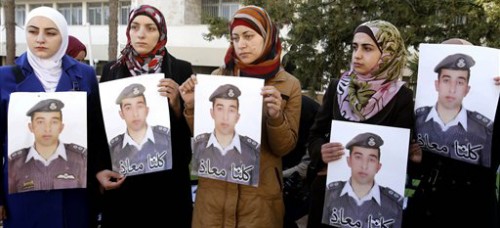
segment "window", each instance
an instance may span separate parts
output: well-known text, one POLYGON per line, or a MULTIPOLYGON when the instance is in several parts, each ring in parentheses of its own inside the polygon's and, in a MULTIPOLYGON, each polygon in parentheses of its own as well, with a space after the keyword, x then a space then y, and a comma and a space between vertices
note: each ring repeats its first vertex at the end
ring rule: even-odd
POLYGON ((223 17, 229 20, 239 8, 239 4, 237 0, 235 4, 229 0, 225 0, 221 5, 219 13, 220 18, 221 17, 223 17))
POLYGON ((130 1, 124 2, 120 1, 119 4, 119 13, 118 11, 119 17, 119 24, 123 25, 127 25, 128 21, 128 15, 131 9, 131 5, 130 1))
POLYGON ((88 13, 87 18, 88 16, 88 22, 92 25, 104 25, 109 24, 109 7, 108 3, 107 3, 101 2, 103 3, 88 3, 88 13))
POLYGON ((43 6, 50 7, 52 8, 53 5, 50 3, 42 3, 40 4, 31 4, 29 5, 29 9, 30 11, 36 8, 43 6))
POLYGON ((82 4, 80 3, 66 3, 64 4, 58 4, 58 9, 64 16, 69 26, 70 25, 82 25, 82 4))
POLYGON ((202 0, 202 23, 206 23, 207 18, 214 17, 221 17, 225 18, 229 20, 239 8, 240 5, 238 0, 202 0))
POLYGON ((26 13, 25 5, 15 5, 15 21, 16 25, 20 26, 24 26, 25 23, 26 13))

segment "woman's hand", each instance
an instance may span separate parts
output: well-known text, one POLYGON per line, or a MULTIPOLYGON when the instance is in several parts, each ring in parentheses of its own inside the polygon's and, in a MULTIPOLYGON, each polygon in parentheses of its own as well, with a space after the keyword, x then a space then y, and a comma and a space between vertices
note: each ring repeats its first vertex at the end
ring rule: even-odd
POLYGON ((179 85, 173 80, 169 78, 161 78, 158 85, 158 92, 159 92, 161 96, 168 97, 170 105, 173 106, 173 105, 177 105, 179 100, 179 85))
POLYGON ((416 163, 420 163, 422 159, 422 151, 419 144, 414 141, 416 140, 412 140, 411 144, 410 145, 409 152, 409 156, 410 160, 416 163))
POLYGON ((323 162, 327 164, 330 162, 335 161, 340 159, 344 156, 345 152, 345 149, 342 144, 337 142, 332 142, 334 143, 326 143, 321 146, 321 153, 323 162))
POLYGON ((0 206, 0 221, 1 221, 7 218, 6 213, 5 206, 0 206))
POLYGON ((193 74, 193 75, 184 82, 179 88, 180 93, 183 100, 184 100, 185 106, 187 108, 194 108, 194 94, 195 86, 197 83, 196 75, 193 74))
POLYGON ((264 86, 262 89, 261 94, 264 98, 263 103, 264 101, 265 112, 268 117, 272 119, 276 119, 280 117, 281 113, 281 104, 282 100, 281 93, 273 86, 264 86))
POLYGON ((175 115, 178 117, 181 115, 181 111, 179 99, 179 85, 173 80, 169 78, 161 78, 158 85, 158 91, 162 97, 163 96, 164 96, 168 98, 169 104, 172 109, 173 109, 175 115))
POLYGON ((121 174, 118 173, 110 170, 102 170, 96 174, 96 178, 97 178, 101 185, 105 190, 109 190, 119 188, 124 181, 126 177, 121 174), (114 178, 117 181, 113 181, 114 178))

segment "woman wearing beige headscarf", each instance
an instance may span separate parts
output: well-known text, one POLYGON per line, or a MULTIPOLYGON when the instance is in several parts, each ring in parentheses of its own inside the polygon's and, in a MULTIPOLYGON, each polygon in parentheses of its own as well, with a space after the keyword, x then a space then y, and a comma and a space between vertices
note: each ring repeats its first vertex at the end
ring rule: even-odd
MULTIPOLYGON (((345 153, 344 145, 338 142, 330 142, 329 137, 332 120, 339 120, 413 129, 414 125, 413 100, 413 93, 401 80, 403 70, 406 66, 407 52, 401 36, 397 28, 388 21, 376 20, 366 22, 360 25, 355 29, 352 44, 352 56, 349 70, 342 75, 339 80, 335 80, 330 83, 323 99, 323 103, 316 116, 315 122, 311 128, 308 147, 311 154, 311 170, 319 173, 312 184, 311 195, 311 205, 308 220, 308 227, 321 227, 326 181, 326 168, 328 163, 340 159, 345 153)), ((410 151, 410 158, 417 162, 420 158, 420 151, 417 144, 410 151)), ((408 151, 401 151, 401 153, 408 153, 408 151)), ((368 227, 364 223, 362 227, 368 227)))

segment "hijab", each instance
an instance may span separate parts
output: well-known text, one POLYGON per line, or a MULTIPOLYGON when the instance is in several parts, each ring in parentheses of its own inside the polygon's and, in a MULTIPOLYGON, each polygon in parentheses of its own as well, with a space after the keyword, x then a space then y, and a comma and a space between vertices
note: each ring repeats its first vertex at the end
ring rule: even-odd
POLYGON ((354 34, 361 32, 365 33, 371 37, 382 53, 377 65, 367 75, 362 75, 354 70, 353 64, 351 61, 350 70, 342 75, 337 88, 338 100, 342 116, 347 119, 353 121, 364 121, 375 115, 383 109, 397 93, 404 84, 401 80, 402 73, 406 65, 407 53, 403 40, 398 30, 395 26, 388 22, 379 20, 365 22, 357 27, 354 34))
POLYGON ((129 21, 126 32, 127 39, 127 43, 125 47, 121 52, 121 56, 116 63, 111 67, 114 67, 120 64, 125 64, 132 75, 136 76, 138 75, 152 73, 157 73, 161 71, 161 66, 166 50, 165 46, 167 42, 167 29, 165 19, 161 11, 152 6, 146 5, 141 5, 134 9, 133 8, 129 14, 129 21), (150 53, 140 54, 135 50, 131 44, 130 31, 132 22, 138 15, 143 15, 149 17, 156 25, 160 34, 157 44, 150 53))
MULTIPOLYGON (((41 16, 49 19, 55 24, 62 38, 61 44, 57 52, 51 57, 44 59, 38 57, 28 49, 27 52, 27 58, 30 65, 33 69, 35 74, 38 78, 47 92, 54 92, 56 88, 62 73, 62 58, 64 57, 68 44, 68 28, 67 23, 63 15, 55 9, 48 7, 38 7, 29 12, 27 16, 25 27, 26 28, 29 22, 35 17, 41 16)), ((26 37, 28 34, 28 30, 26 30, 26 37)))
POLYGON ((66 52, 66 54, 70 55, 72 58, 76 58, 81 51, 87 52, 85 45, 79 40, 76 37, 69 35, 69 41, 68 46, 66 52))
POLYGON ((282 47, 277 28, 272 22, 270 17, 264 9, 256 6, 247 6, 238 10, 233 17, 230 23, 229 29, 231 34, 234 27, 241 25, 249 27, 263 37, 264 41, 264 48, 261 56, 256 59, 253 63, 247 64, 243 63, 236 55, 233 43, 231 42, 224 59, 225 65, 222 67, 226 70, 231 71, 236 75, 268 79, 273 77, 281 70, 280 61, 282 47))

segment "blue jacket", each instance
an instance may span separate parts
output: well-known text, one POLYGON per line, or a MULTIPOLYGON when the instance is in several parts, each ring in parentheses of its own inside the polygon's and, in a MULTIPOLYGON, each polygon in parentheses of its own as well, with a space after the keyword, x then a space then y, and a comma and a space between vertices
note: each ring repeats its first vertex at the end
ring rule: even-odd
MULTIPOLYGON (((89 218, 94 215, 88 211, 93 202, 91 198, 96 191, 98 185, 95 177, 94 158, 99 151, 109 153, 102 121, 102 113, 100 103, 98 87, 95 71, 89 66, 78 62, 66 55, 63 59, 62 66, 63 72, 55 91, 87 91, 88 158, 87 189, 76 189, 37 191, 8 195, 7 185, 8 173, 7 163, 2 165, 1 174, 2 181, 0 203, 7 211, 7 217, 2 225, 6 228, 13 227, 17 228, 28 227, 77 228, 89 227, 89 218)), ((10 94, 14 92, 45 92, 44 88, 34 72, 27 59, 27 54, 23 53, 16 61, 24 76, 17 80, 12 66, 0 67, 0 148, 5 161, 7 157, 7 117, 10 94)))

